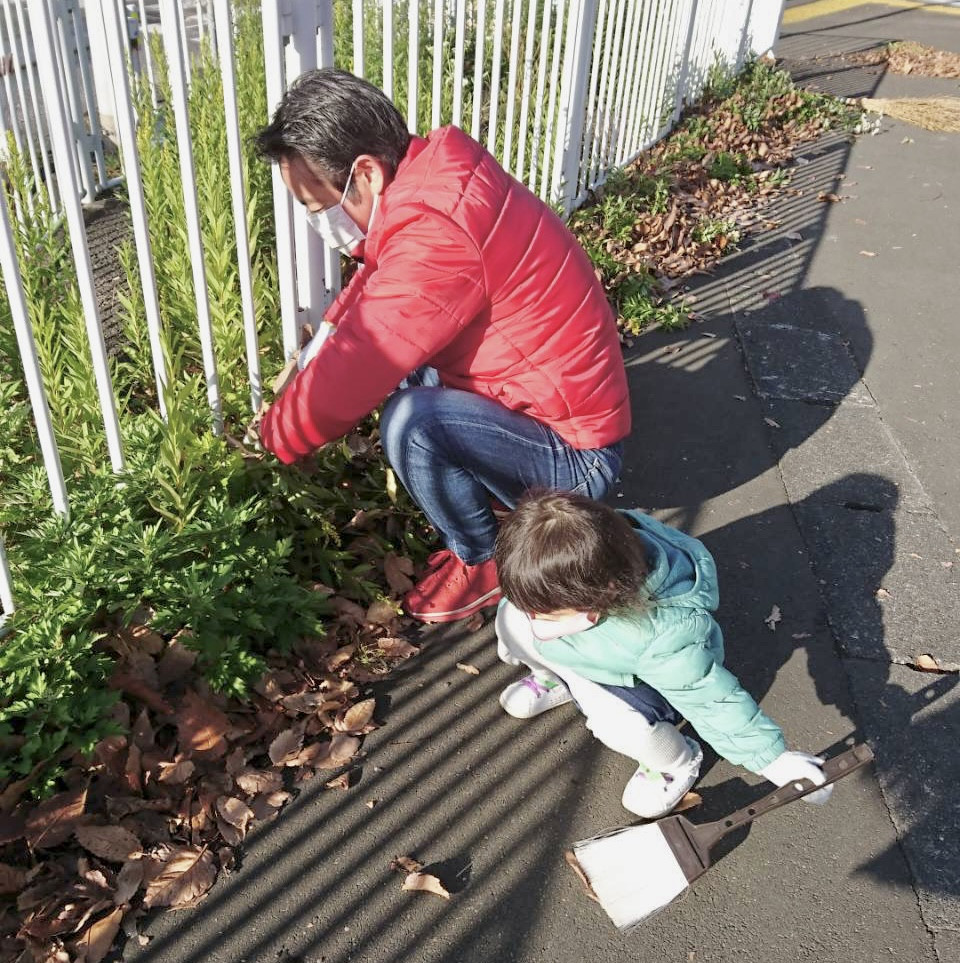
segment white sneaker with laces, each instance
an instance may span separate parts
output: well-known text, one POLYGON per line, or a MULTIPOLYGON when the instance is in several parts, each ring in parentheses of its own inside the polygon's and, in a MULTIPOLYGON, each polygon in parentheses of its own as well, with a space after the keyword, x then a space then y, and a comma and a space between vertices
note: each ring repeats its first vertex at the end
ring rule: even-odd
POLYGON ((696 741, 688 737, 684 737, 692 753, 690 760, 670 772, 662 773, 652 770, 641 764, 624 789, 622 803, 627 810, 643 818, 656 819, 669 813, 697 781, 703 757, 702 749, 696 741))
POLYGON ((501 693, 499 701, 504 710, 513 717, 521 719, 531 718, 548 710, 572 701, 572 696, 564 683, 560 679, 552 680, 539 679, 532 674, 517 682, 512 684, 501 693))

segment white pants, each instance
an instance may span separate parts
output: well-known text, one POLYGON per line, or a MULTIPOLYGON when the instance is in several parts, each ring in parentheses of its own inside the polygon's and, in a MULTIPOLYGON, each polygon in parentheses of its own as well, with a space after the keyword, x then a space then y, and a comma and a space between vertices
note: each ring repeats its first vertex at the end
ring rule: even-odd
POLYGON ((495 625, 498 642, 498 653, 502 661, 512 665, 526 664, 541 681, 559 679, 565 684, 585 717, 586 726, 596 738, 613 750, 657 771, 669 772, 689 762, 692 757, 691 747, 672 724, 665 722, 650 723, 643 714, 601 686, 563 666, 551 663, 536 651, 529 617, 508 602, 500 606, 495 625))

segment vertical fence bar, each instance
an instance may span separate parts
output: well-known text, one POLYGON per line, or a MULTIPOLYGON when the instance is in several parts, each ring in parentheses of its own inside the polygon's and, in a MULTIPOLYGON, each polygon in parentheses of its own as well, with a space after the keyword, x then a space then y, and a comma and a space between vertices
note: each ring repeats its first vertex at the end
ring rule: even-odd
POLYGON ((69 506, 58 447, 52 424, 46 393, 44 388, 20 272, 13 235, 6 204, 0 198, 0 263, 7 292, 9 308, 13 321, 25 379, 54 508, 57 513, 67 515, 69 506))
MULTIPOLYGON (((521 92, 521 104, 515 176, 519 180, 524 180, 524 167, 529 115, 530 90, 532 85, 533 75, 533 62, 537 8, 538 0, 528 0, 528 15, 524 48, 524 69, 521 92)), ((543 1, 548 4, 549 0, 543 1)))
POLYGON ((481 115, 483 96, 483 77, 485 46, 486 18, 486 10, 487 0, 477 0, 477 7, 478 11, 475 30, 475 52, 472 97, 472 106, 471 135, 475 140, 480 140, 481 115))
POLYGON ((602 65, 602 47, 607 14, 607 0, 600 0, 599 8, 596 13, 593 29, 593 49, 589 59, 590 69, 589 87, 586 92, 585 108, 586 112, 583 125, 579 161, 577 167, 578 182, 572 196, 571 208, 576 207, 589 188, 589 173, 592 162, 591 153, 594 137, 597 95, 602 65))
POLYGON ((15 610, 12 588, 12 581, 3 538, 0 534, 0 610, 0 635, 2 635, 3 626, 7 619, 15 610))
POLYGON ((505 169, 510 171, 511 165, 516 100, 517 80, 523 0, 512 0, 511 15, 511 36, 508 75, 508 85, 504 127, 504 141, 502 157, 502 162, 505 169))
MULTIPOLYGON (((341 286, 340 254, 322 243, 314 231, 308 228, 304 216, 302 228, 308 236, 308 258, 315 258, 317 250, 322 250, 324 272, 318 283, 312 286, 311 290, 315 289, 320 299, 312 318, 315 331, 323 313, 341 286)), ((316 0, 316 22, 311 26, 315 33, 314 54, 316 67, 334 67, 334 25, 332 0, 316 0)), ((309 267, 312 276, 317 273, 314 266, 317 262, 311 259, 309 267)))
POLYGON ((664 96, 668 77, 674 66, 674 57, 677 39, 679 17, 677 13, 684 0, 670 0, 669 15, 666 19, 661 55, 657 62, 655 93, 651 108, 654 112, 655 122, 652 139, 657 141, 670 126, 672 114, 672 106, 669 114, 664 115, 664 96))
MULTIPOLYGON (((60 89, 60 97, 64 98, 69 110, 69 117, 72 122, 71 136, 75 146, 74 155, 78 178, 83 183, 85 200, 92 201, 96 193, 92 167, 82 121, 83 112, 73 64, 74 38, 68 34, 66 21, 70 8, 61 0, 52 0, 52 10, 57 11, 54 15, 54 26, 58 40, 56 47, 59 68, 57 74, 58 88, 47 88, 52 91, 60 89)), ((47 101, 49 113, 49 97, 47 101)))
POLYGON ((491 153, 495 153, 498 129, 499 111, 500 80, 502 61, 502 40, 505 0, 495 0, 493 44, 491 71, 490 101, 488 119, 487 148, 491 153))
POLYGON ((431 126, 434 130, 439 127, 441 123, 442 71, 442 52, 444 29, 444 0, 434 0, 433 49, 432 91, 431 112, 431 126))
POLYGON ((456 6, 455 40, 454 45, 453 99, 451 124, 459 127, 462 123, 465 40, 466 0, 455 0, 456 6))
POLYGON ((691 61, 698 0, 688 0, 688 6, 686 26, 680 70, 680 75, 678 79, 672 121, 675 125, 679 119, 683 109, 687 86, 691 70, 691 61))
POLYGON ((157 107, 156 83, 147 14, 144 0, 138 0, 138 7, 140 19, 140 25, 139 36, 142 40, 139 47, 146 70, 153 106, 157 107))
MULTIPOLYGON (((29 69, 29 62, 24 55, 22 62, 18 33, 16 29, 10 2, 6 0, 0 0, 3 4, 7 42, 14 69, 15 83, 28 149, 31 168, 35 181, 39 184, 42 180, 36 141, 34 136, 27 96, 27 86, 23 76, 24 71, 29 69)), ((32 205, 32 193, 28 202, 32 205)))
POLYGON ((646 61, 645 52, 650 44, 651 26, 654 16, 647 0, 640 0, 639 16, 640 20, 640 31, 637 47, 637 65, 628 96, 629 106, 626 117, 624 136, 623 157, 631 156, 634 148, 635 134, 635 126, 640 113, 641 95, 644 85, 649 77, 649 71, 643 69, 646 61))
POLYGON ((419 130, 418 115, 419 71, 419 0, 409 0, 408 11, 409 26, 408 41, 407 88, 408 97, 407 108, 408 129, 413 134, 417 134, 419 130))
POLYGON ((241 295, 241 303, 251 395, 251 407, 254 412, 258 411, 262 402, 262 391, 258 341, 252 283, 251 262, 246 209, 246 192, 243 174, 243 152, 239 126, 234 59, 233 25, 230 0, 215 0, 214 24, 216 32, 223 87, 232 204, 237 246, 237 264, 241 295))
MULTIPOLYGON (((272 164, 271 169, 278 266, 278 275, 284 354, 287 360, 299 349, 299 332, 297 295, 296 258, 293 241, 293 203, 284 183, 278 165, 272 164)), ((281 9, 280 0, 265 0, 262 5, 262 23, 264 35, 265 73, 268 105, 272 111, 282 98, 284 90, 285 66, 284 37, 293 14, 288 6, 281 9)))
POLYGON ((544 0, 543 14, 541 26, 541 43, 537 74, 537 82, 535 98, 533 131, 531 141, 528 186, 534 192, 538 168, 543 108, 543 101, 546 84, 546 74, 550 43, 549 45, 550 26, 552 19, 551 0, 544 0))
POLYGON ((52 210, 57 211, 59 207, 59 193, 50 162, 42 117, 40 96, 38 90, 38 83, 31 65, 37 61, 32 51, 32 38, 27 26, 23 5, 19 0, 15 4, 18 25, 24 53, 24 61, 27 77, 32 115, 37 133, 39 151, 44 173, 44 182, 46 186, 52 210))
POLYGON ((383 76, 382 89, 388 98, 393 99, 394 85, 394 49, 393 0, 383 0, 383 76))
MULTIPOLYGON (((181 0, 177 5, 177 15, 179 23, 180 34, 184 37, 184 42, 186 45, 188 36, 185 14, 185 9, 186 5, 185 0, 181 0)), ((189 50, 184 57, 184 62, 187 86, 192 82, 189 50)), ((162 14, 161 16, 161 27, 163 30, 162 14)))
POLYGON ((551 170, 551 153, 553 146, 554 125, 557 109, 557 94, 560 72, 560 58, 564 34, 564 11, 570 12, 577 0, 566 0, 556 5, 556 17, 553 30, 553 49, 550 74, 549 90, 546 105, 546 120, 543 141, 541 182, 539 194, 547 202, 554 200, 548 196, 548 187, 551 170))
POLYGON ((121 472, 124 464, 115 399, 108 365, 80 201, 73 163, 75 155, 70 127, 62 100, 57 97, 57 70, 53 31, 45 0, 31 0, 31 24, 36 42, 37 60, 42 86, 52 94, 47 97, 46 104, 52 139, 54 144, 55 166, 62 188, 62 198, 75 262, 79 290, 111 462, 114 471, 121 472))
POLYGON ((557 124, 557 137, 554 159, 551 201, 560 203, 565 217, 571 212, 578 193, 587 98, 586 77, 590 59, 591 39, 596 28, 596 0, 577 0, 570 5, 566 32, 564 73, 557 124))
POLYGON ((223 432, 223 418, 205 271, 204 252, 198 206, 190 127, 186 70, 186 36, 181 33, 177 13, 177 0, 161 0, 161 19, 175 121, 180 168, 200 339, 208 401, 213 415, 213 432, 218 435, 223 432))
POLYGON ((602 182, 605 178, 608 165, 608 155, 613 127, 614 108, 618 83, 620 79, 619 72, 620 58, 624 21, 625 23, 624 9, 628 0, 615 0, 616 8, 612 13, 615 26, 610 69, 610 81, 603 112, 603 121, 597 161, 598 180, 602 182))
POLYGON ((115 101, 115 117, 120 143, 141 281, 144 306, 160 410, 163 417, 167 416, 165 394, 168 378, 162 340, 161 321, 152 249, 148 227, 148 219, 142 184, 139 155, 136 138, 136 120, 130 93, 126 56, 126 27, 125 16, 117 6, 117 0, 102 0, 101 10, 115 101))
POLYGON ((640 60, 640 53, 637 46, 643 0, 630 0, 627 25, 624 38, 625 52, 621 64, 621 74, 618 85, 618 91, 615 109, 614 127, 616 139, 616 145, 611 157, 611 162, 615 166, 621 163, 624 147, 626 117, 628 108, 628 96, 634 74, 640 60))
POLYGON ((352 30, 353 52, 353 73, 360 78, 365 77, 364 36, 364 8, 363 0, 352 0, 352 30))
POLYGON ((618 0, 610 0, 607 16, 599 90, 597 94, 594 111, 594 119, 589 146, 589 155, 585 180, 587 189, 592 189, 597 185, 600 168, 601 146, 606 123, 606 113, 605 104, 608 88, 608 79, 612 87, 612 76, 610 70, 614 46, 613 39, 615 27, 619 21, 618 12, 618 0))
POLYGON ((100 188, 105 187, 108 179, 103 149, 103 139, 88 52, 90 48, 83 12, 77 3, 68 8, 73 27, 72 32, 75 42, 80 83, 78 94, 82 94, 81 114, 74 119, 82 122, 84 106, 89 127, 88 154, 92 151, 97 171, 97 183, 100 188))
MULTIPOLYGON (((2 72, 2 82, 7 110, 10 120, 9 128, 12 133, 17 150, 22 153, 23 145, 20 132, 13 89, 10 73, 5 68, 2 72)), ((8 51, 0 36, 0 56, 7 57, 8 51)))

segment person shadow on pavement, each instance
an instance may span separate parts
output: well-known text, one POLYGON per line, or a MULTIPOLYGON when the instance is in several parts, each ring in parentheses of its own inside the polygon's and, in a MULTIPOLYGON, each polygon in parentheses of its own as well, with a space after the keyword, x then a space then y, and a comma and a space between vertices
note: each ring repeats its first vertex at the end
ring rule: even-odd
MULTIPOLYGON (((948 865, 949 846, 929 855, 930 841, 957 823, 958 809, 930 746, 945 746, 960 722, 956 700, 944 699, 960 680, 957 675, 923 676, 891 663, 903 659, 904 617, 883 585, 897 558, 897 512, 917 511, 916 494, 895 463, 896 446, 885 446, 881 419, 860 377, 872 350, 872 337, 861 307, 830 288, 811 288, 790 293, 761 310, 715 316, 691 334, 661 332, 642 338, 628 360, 636 419, 625 461, 621 507, 642 507, 679 528, 699 535, 718 561, 721 602, 718 618, 726 638, 727 664, 759 702, 784 727, 791 746, 834 754, 863 734, 849 731, 852 719, 868 720, 882 789, 902 800, 899 810, 916 814, 912 826, 897 826, 901 841, 870 857, 861 870, 896 885, 912 885, 898 848, 904 849, 919 888, 950 898, 960 894, 960 871, 948 865), (805 674, 814 682, 815 704, 801 680, 805 674), (917 771, 908 771, 903 760, 914 760, 917 771)), ((758 788, 737 777, 704 790, 704 819, 716 818, 757 798, 758 788)), ((721 854, 742 842, 742 835, 721 845, 721 854)), ((708 752, 704 775, 717 759, 708 752)))

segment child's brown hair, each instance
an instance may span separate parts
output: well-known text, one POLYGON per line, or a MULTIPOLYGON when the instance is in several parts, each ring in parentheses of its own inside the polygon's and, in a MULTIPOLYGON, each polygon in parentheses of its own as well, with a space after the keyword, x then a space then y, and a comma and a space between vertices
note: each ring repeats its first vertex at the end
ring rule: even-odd
POLYGON ((648 567, 643 545, 625 517, 607 505, 573 493, 542 491, 529 493, 502 523, 496 542, 495 557, 501 588, 506 598, 516 607, 529 613, 544 614, 563 609, 607 614, 642 610, 650 602, 645 591, 648 567))

